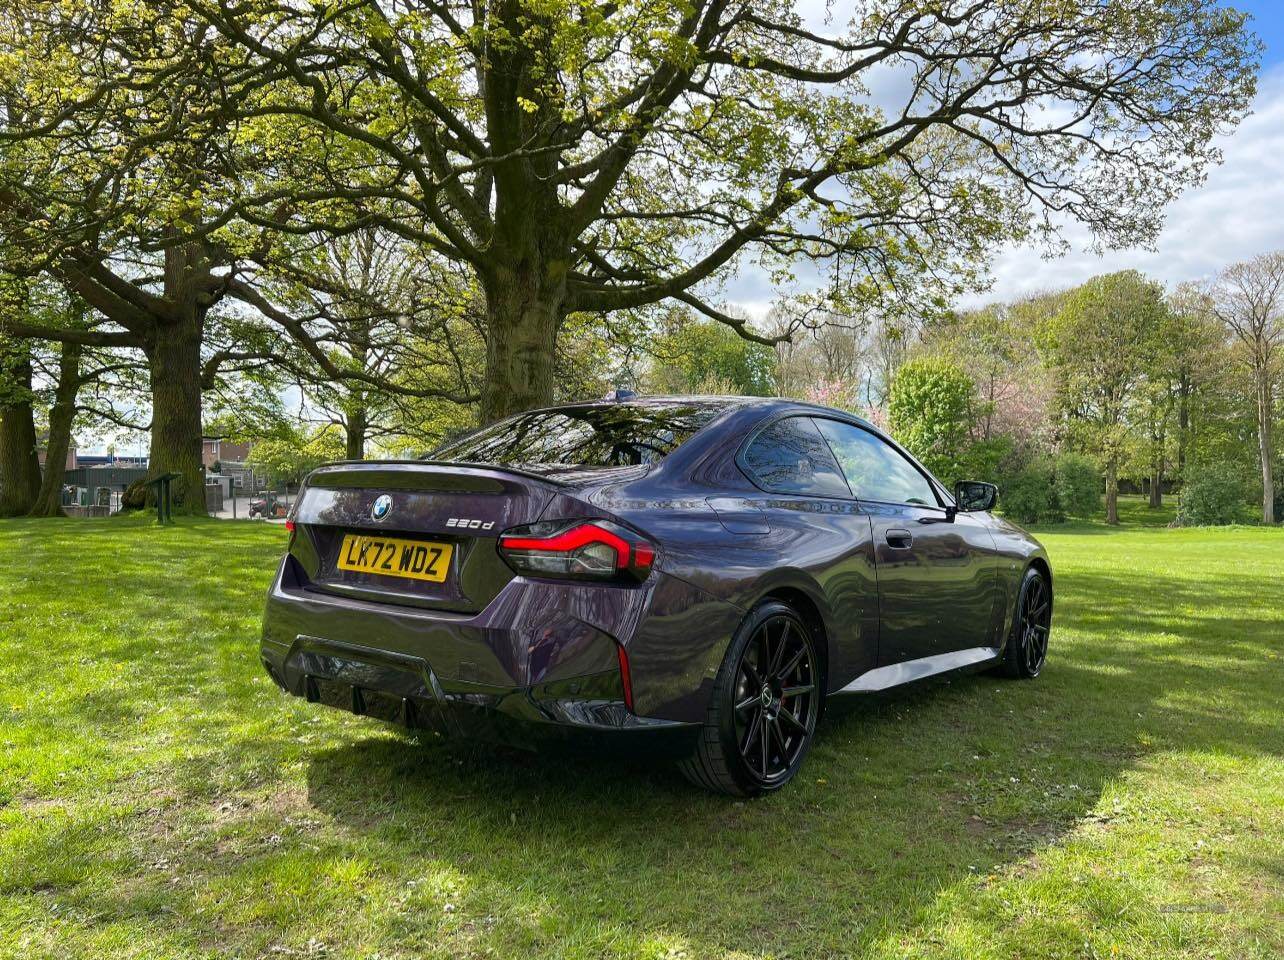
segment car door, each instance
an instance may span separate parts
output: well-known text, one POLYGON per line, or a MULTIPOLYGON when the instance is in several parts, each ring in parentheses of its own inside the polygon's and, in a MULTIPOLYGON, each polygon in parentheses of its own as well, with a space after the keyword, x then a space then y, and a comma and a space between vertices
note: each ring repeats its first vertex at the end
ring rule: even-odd
POLYGON ((977 517, 948 510, 933 481, 902 452, 875 433, 851 422, 817 417, 817 427, 829 443, 851 489, 871 520, 877 573, 880 619, 878 658, 880 667, 994 644, 994 594, 997 578, 996 547, 986 524, 977 517))
POLYGON ((819 588, 826 609, 826 628, 829 632, 829 681, 834 688, 877 665, 878 601, 873 544, 869 517, 853 497, 830 448, 808 415, 790 415, 769 423, 749 440, 737 462, 762 493, 754 497, 769 525, 768 541, 774 570, 766 572, 768 586, 791 587, 800 571, 819 588))

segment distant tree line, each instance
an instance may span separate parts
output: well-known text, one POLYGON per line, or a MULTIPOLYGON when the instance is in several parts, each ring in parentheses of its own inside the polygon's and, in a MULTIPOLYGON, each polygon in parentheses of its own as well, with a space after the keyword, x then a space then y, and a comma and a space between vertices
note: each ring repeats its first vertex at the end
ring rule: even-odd
POLYGON ((1246 518, 1245 502, 1256 499, 1262 523, 1280 519, 1284 482, 1276 437, 1281 425, 1281 383, 1284 377, 1284 253, 1271 253, 1228 266, 1208 282, 1181 284, 1169 292, 1134 270, 1099 276, 1078 287, 991 306, 891 324, 884 319, 850 327, 832 324, 775 349, 774 364, 766 364, 754 345, 718 349, 715 331, 688 327, 665 342, 681 354, 656 367, 651 380, 693 390, 712 384, 715 392, 778 393, 859 412, 890 431, 946 482, 965 478, 998 480, 1006 512, 1031 523, 1099 513, 1117 524, 1120 482, 1130 482, 1147 493, 1151 507, 1162 507, 1167 491, 1176 490, 1185 522, 1227 522, 1246 518))

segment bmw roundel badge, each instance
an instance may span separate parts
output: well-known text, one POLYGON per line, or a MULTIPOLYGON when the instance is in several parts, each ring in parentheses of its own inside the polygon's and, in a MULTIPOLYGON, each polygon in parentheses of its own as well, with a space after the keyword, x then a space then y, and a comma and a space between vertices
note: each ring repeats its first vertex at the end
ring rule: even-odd
POLYGON ((389 495, 385 494, 379 496, 373 503, 371 510, 372 519, 379 521, 386 519, 390 514, 392 506, 392 499, 389 495))

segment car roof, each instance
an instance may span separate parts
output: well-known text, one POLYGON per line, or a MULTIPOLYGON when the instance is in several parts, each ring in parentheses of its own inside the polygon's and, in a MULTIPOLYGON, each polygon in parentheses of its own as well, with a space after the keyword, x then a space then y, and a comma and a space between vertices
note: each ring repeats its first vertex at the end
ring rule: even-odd
POLYGON ((622 399, 605 399, 552 405, 542 409, 550 410, 618 407, 656 407, 686 405, 709 407, 721 410, 734 406, 739 408, 756 407, 771 411, 780 410, 796 410, 800 413, 816 413, 852 420, 875 429, 865 418, 851 412, 792 398, 733 395, 667 395, 637 395, 622 399))
POLYGON ((730 395, 634 395, 623 399, 603 399, 554 404, 542 409, 550 410, 617 407, 654 407, 684 405, 704 406, 722 408, 730 404, 741 406, 773 402, 776 398, 730 395))

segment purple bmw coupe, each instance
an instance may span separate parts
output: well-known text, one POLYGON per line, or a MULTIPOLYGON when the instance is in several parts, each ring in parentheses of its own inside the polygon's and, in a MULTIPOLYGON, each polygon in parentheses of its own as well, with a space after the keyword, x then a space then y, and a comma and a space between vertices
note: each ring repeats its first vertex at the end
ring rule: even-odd
POLYGON ((596 731, 623 744, 641 736, 678 748, 685 775, 703 787, 745 797, 777 789, 792 779, 807 754, 827 698, 881 690, 951 670, 995 668, 1012 677, 1037 677, 1046 656, 1052 609, 1052 577, 1045 551, 1028 533, 990 514, 997 492, 990 483, 962 482, 950 493, 889 436, 848 413, 779 399, 678 397, 578 404, 523 413, 466 435, 419 461, 346 462, 321 467, 310 476, 291 516, 289 548, 269 593, 261 646, 262 662, 275 682, 294 695, 417 728, 526 744, 545 732, 596 731))

